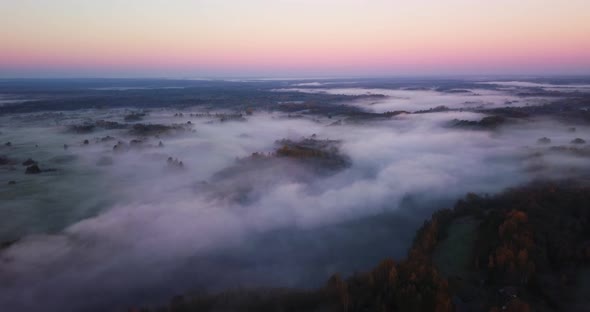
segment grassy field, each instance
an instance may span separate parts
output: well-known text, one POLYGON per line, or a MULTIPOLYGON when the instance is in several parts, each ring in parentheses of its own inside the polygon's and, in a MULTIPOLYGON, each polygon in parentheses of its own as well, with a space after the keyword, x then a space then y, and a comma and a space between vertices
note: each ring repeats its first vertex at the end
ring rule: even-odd
POLYGON ((467 269, 469 265, 472 253, 474 240, 476 236, 476 231, 478 222, 472 218, 462 218, 453 222, 448 231, 448 236, 441 242, 440 242, 433 255, 433 262, 443 275, 447 277, 452 276, 464 277, 467 269))

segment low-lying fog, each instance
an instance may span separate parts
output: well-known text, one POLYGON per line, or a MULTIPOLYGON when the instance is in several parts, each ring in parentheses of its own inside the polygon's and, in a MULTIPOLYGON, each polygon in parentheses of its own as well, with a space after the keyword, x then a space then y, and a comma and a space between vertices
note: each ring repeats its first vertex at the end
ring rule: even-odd
MULTIPOLYGON (((160 302, 187 291, 259 286, 283 286, 316 287, 335 271, 346 274, 366 269, 386 257, 403 257, 417 227, 436 209, 448 207, 467 192, 495 192, 541 177, 571 177, 588 173, 588 154, 548 149, 558 145, 570 146, 574 138, 590 139, 590 128, 577 126, 575 131, 568 126, 552 120, 526 120, 494 130, 468 130, 448 126, 452 119, 480 120, 484 115, 468 112, 408 114, 385 120, 332 126, 334 119, 289 118, 281 113, 255 112, 244 120, 223 120, 214 116, 190 117, 195 111, 152 110, 141 123, 184 125, 176 132, 143 138, 136 146, 112 149, 117 142, 141 138, 125 129, 99 130, 83 134, 68 132, 68 126, 90 120, 106 119, 123 123, 124 110, 100 110, 1 117, 0 154, 19 162, 0 168, 0 241, 19 240, 0 252, 0 305, 10 311, 44 310, 83 311, 122 308, 139 303, 160 302), (327 172, 317 171, 293 159, 270 159, 263 163, 239 161, 256 152, 270 153, 281 147, 274 142, 283 139, 299 140, 305 138, 340 140, 339 152, 349 160, 349 166, 327 172), (21 163, 29 157, 38 162, 41 170, 53 168, 58 170, 25 175, 21 163), (552 141, 544 145, 536 142, 544 136, 552 141)), ((377 110, 407 109, 405 104, 417 101, 417 106, 432 108, 434 91, 393 91, 392 95, 409 98, 372 106, 377 110)), ((452 106, 442 98, 436 103, 452 106)))
POLYGON ((504 91, 484 89, 457 89, 444 92, 437 91, 429 88, 409 89, 385 89, 363 88, 290 88, 276 89, 277 92, 294 91, 309 93, 324 93, 342 95, 382 95, 382 98, 376 97, 371 101, 355 101, 350 104, 364 109, 378 113, 382 113, 390 111, 405 111, 412 112, 422 110, 426 110, 442 106, 452 109, 465 109, 469 110, 478 109, 487 109, 510 106, 540 105, 548 102, 547 99, 540 97, 532 97, 522 98, 504 91))
POLYGON ((29 101, 28 99, 23 99, 8 95, 4 94, 0 94, 0 107, 4 105, 13 104, 23 103, 29 101))

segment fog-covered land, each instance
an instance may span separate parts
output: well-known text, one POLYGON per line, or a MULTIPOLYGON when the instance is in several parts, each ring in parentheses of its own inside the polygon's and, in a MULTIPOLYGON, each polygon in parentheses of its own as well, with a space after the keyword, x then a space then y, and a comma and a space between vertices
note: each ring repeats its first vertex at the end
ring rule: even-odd
POLYGON ((399 272, 399 282, 424 277, 432 292, 433 304, 452 310, 464 307, 481 311, 520 304, 542 311, 583 311, 588 286, 576 278, 587 275, 590 235, 587 230, 590 203, 586 192, 590 176, 590 79, 577 78, 393 79, 289 80, 0 80, 0 306, 10 311, 124 311, 131 307, 179 307, 197 311, 238 310, 324 310, 375 311, 377 305, 403 311, 425 311, 427 294, 402 307, 394 295, 406 291, 406 298, 413 298, 410 290, 380 276, 399 272), (493 294, 510 292, 510 300, 493 294), (372 297, 382 290, 392 295, 372 297), (171 299, 178 295, 196 299, 171 299))

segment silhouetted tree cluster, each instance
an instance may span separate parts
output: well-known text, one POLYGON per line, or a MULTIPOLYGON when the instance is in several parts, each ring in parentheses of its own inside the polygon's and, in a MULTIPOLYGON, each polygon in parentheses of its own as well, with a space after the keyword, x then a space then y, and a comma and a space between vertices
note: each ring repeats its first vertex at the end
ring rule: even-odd
POLYGON ((317 158, 328 157, 328 154, 320 150, 308 148, 297 146, 292 146, 284 145, 276 150, 276 155, 282 157, 306 158, 317 158))
POLYGON ((438 221, 434 219, 422 227, 419 232, 407 259, 397 264, 391 259, 385 260, 370 272, 357 274, 347 280, 343 281, 337 276, 331 278, 327 287, 332 292, 338 294, 340 311, 454 311, 446 279, 441 276, 431 262, 431 255, 437 243, 438 231, 438 221))

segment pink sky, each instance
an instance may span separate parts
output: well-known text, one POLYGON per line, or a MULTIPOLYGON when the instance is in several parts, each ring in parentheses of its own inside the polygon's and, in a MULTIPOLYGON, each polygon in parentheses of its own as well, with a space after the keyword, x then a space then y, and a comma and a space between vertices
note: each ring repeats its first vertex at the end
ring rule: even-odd
POLYGON ((193 0, 166 1, 162 0, 97 1, 83 0, 21 0, 0 2, 0 76, 70 75, 89 76, 220 76, 351 75, 482 74, 590 74, 590 0, 523 0, 519 1, 425 0, 408 1, 364 0, 193 0))

